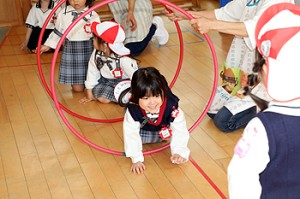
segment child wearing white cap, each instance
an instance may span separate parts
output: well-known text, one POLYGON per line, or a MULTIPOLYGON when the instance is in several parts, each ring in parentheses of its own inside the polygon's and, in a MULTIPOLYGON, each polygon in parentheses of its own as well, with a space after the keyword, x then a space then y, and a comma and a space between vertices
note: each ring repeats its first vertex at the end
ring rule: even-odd
POLYGON ((94 50, 90 58, 85 84, 86 90, 86 97, 82 98, 79 102, 84 104, 93 100, 96 100, 102 103, 118 102, 114 95, 114 90, 117 84, 126 79, 131 79, 133 74, 138 68, 136 60, 130 57, 130 50, 124 46, 125 34, 124 30, 121 25, 115 22, 111 21, 105 21, 101 23, 94 22, 91 27, 94 35, 94 50))
POLYGON ((267 108, 250 121, 245 129, 242 137, 238 142, 234 150, 234 154, 228 168, 228 178, 230 199, 298 199, 300 196, 300 174, 299 170, 300 160, 300 91, 299 87, 300 81, 299 76, 300 72, 299 61, 300 32, 300 7, 296 5, 287 3, 280 3, 270 7, 261 15, 256 26, 255 35, 258 50, 263 58, 257 62, 260 66, 256 65, 256 70, 258 69, 261 80, 264 84, 268 93, 272 99, 267 108))

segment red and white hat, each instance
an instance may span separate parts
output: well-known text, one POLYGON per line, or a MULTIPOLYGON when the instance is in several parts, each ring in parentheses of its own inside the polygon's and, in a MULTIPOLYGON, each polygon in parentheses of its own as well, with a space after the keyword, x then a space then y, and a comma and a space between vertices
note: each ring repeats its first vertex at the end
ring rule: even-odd
POLYGON ((266 60, 267 69, 266 80, 266 87, 269 94, 275 101, 289 101, 300 98, 300 91, 299 87, 300 83, 300 13, 300 6, 288 3, 280 3, 272 6, 265 10, 259 19, 256 26, 255 35, 258 50, 266 60))
POLYGON ((94 34, 102 39, 106 42, 108 43, 109 48, 117 54, 121 56, 128 55, 130 54, 130 50, 124 46, 125 34, 123 27, 119 24, 115 22, 111 21, 105 21, 100 23, 98 22, 93 22, 91 27, 94 34))

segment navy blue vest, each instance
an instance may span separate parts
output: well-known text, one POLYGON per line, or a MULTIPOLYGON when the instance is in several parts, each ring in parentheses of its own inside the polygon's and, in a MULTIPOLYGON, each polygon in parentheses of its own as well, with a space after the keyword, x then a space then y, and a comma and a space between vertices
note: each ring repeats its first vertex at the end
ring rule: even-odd
POLYGON ((164 100, 163 104, 160 109, 160 113, 157 122, 153 123, 152 121, 148 121, 147 118, 145 111, 141 109, 138 105, 134 104, 128 104, 128 106, 127 107, 132 117, 135 121, 139 121, 142 125, 143 123, 144 122, 148 122, 141 126, 141 129, 148 131, 158 131, 162 129, 160 128, 167 127, 168 127, 170 123, 174 121, 175 118, 171 116, 173 111, 174 110, 178 108, 178 104, 179 98, 176 96, 170 91, 164 100))
POLYGON ((271 112, 260 112, 258 117, 262 122, 266 130, 269 143, 269 151, 270 161, 265 170, 260 175, 260 180, 262 187, 262 192, 261 199, 300 199, 300 116, 289 116, 271 112))

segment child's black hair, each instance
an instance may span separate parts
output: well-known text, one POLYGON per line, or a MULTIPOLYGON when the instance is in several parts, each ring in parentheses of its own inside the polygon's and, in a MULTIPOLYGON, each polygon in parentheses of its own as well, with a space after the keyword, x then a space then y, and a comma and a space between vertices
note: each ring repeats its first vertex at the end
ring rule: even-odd
POLYGON ((134 73, 131 82, 131 92, 132 96, 130 100, 132 102, 136 104, 138 104, 140 98, 142 98, 146 96, 156 96, 160 95, 163 99, 168 92, 169 91, 169 87, 165 77, 155 68, 153 67, 143 67, 145 68, 140 68, 136 71, 134 73))
MULTIPOLYGON (((94 4, 92 3, 96 0, 86 0, 86 1, 85 5, 89 7, 90 7, 94 4)), ((68 0, 66 0, 66 4, 67 6, 70 5, 68 0)))
MULTIPOLYGON (((49 1, 48 9, 53 9, 54 7, 54 1, 52 0, 49 1)), ((41 0, 39 0, 36 4, 36 8, 41 8, 41 0)))
MULTIPOLYGON (((98 49, 94 49, 96 50, 95 54, 94 61, 98 70, 100 70, 103 65, 102 60, 101 62, 101 57, 97 56, 99 55, 99 51, 98 49)), ((98 37, 94 34, 93 34, 95 42, 99 43, 98 44, 98 46, 102 45, 102 44, 106 43, 102 38, 98 37)))

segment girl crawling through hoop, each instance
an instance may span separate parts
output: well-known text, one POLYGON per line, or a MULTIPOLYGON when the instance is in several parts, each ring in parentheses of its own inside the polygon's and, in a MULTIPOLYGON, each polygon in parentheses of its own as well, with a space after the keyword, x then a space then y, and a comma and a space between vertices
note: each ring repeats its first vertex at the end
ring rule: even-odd
POLYGON ((190 151, 187 146, 189 138, 189 134, 186 123, 183 111, 179 108, 178 104, 179 98, 172 93, 164 76, 154 67, 146 67, 144 68, 139 68, 133 75, 131 82, 131 97, 125 113, 123 126, 124 142, 126 157, 130 157, 132 161, 131 172, 138 174, 142 173, 145 169, 143 152, 142 151, 142 145, 145 143, 155 143, 170 139, 171 156, 170 159, 172 163, 177 164, 185 163, 189 157, 190 151))

